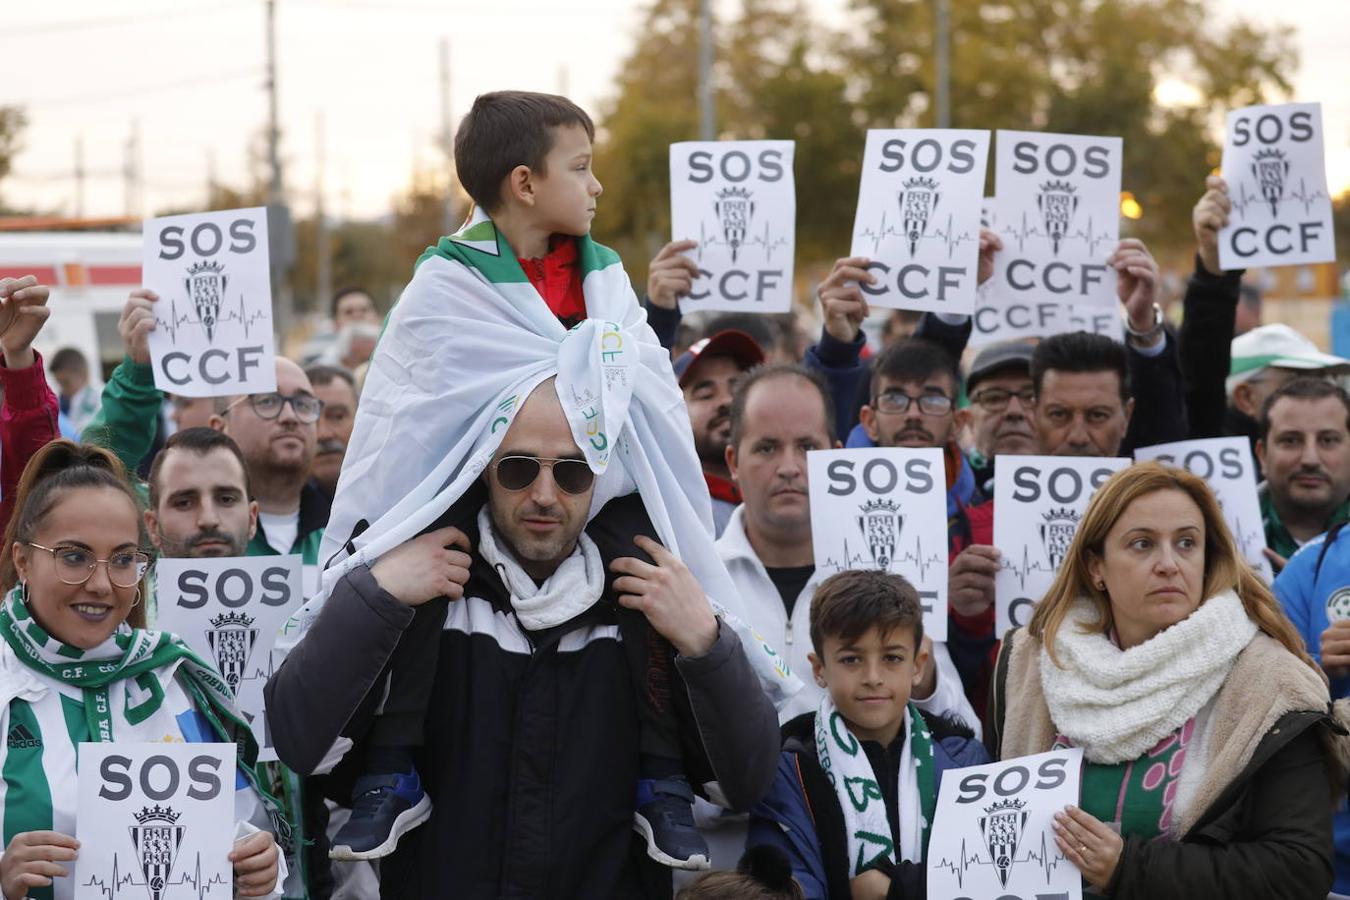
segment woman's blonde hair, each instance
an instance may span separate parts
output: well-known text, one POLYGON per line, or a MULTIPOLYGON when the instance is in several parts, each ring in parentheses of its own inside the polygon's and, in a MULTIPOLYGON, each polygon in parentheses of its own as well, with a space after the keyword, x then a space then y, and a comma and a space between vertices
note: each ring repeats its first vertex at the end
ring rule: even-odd
POLYGON ((1076 600, 1086 596, 1097 608, 1098 617, 1091 627, 1106 634, 1113 625, 1110 602, 1104 590, 1097 590, 1088 565, 1092 559, 1102 557, 1107 535, 1127 509, 1139 498, 1159 491, 1174 490, 1186 494, 1200 510, 1204 524, 1204 579, 1201 603, 1226 590, 1235 590, 1249 618, 1265 633, 1275 639, 1312 668, 1321 672, 1304 648, 1303 640, 1266 584, 1240 554, 1212 490, 1204 480, 1186 470, 1152 462, 1137 463, 1116 473, 1097 489, 1086 510, 1052 586, 1036 606, 1028 627, 1029 634, 1041 640, 1054 663, 1060 664, 1055 652, 1055 637, 1076 600))

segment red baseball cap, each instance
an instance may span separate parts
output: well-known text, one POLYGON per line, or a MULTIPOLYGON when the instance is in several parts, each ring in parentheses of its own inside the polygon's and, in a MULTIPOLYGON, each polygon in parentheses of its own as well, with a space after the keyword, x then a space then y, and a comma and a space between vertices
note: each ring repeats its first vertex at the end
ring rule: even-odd
POLYGON ((765 353, 758 343, 748 334, 739 330, 727 329, 695 342, 674 363, 673 368, 680 386, 684 387, 688 374, 695 363, 701 356, 724 356, 732 358, 743 371, 765 362, 765 353))

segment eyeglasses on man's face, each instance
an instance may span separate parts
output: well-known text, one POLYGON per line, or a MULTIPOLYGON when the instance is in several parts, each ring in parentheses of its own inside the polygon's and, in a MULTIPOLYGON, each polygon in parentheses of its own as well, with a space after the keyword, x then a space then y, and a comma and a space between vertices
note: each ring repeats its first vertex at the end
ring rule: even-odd
POLYGON ((1017 398, 1023 407, 1031 407, 1035 400, 1035 390, 1031 385, 1016 391, 1011 391, 1002 388, 990 387, 977 391, 971 395, 970 399, 988 412, 1001 412, 1008 407, 1013 397, 1017 398))
POLYGON ((290 395, 284 395, 277 392, 269 392, 241 397, 229 404, 223 412, 228 412, 236 406, 246 401, 250 404, 255 414, 260 418, 270 420, 279 417, 285 405, 290 404, 298 420, 305 425, 317 422, 323 410, 324 403, 313 395, 303 392, 290 395))
POLYGON ((917 403, 919 411, 925 415, 938 416, 949 414, 953 407, 953 402, 950 397, 940 394, 922 394, 916 397, 897 390, 886 390, 876 397, 872 403, 874 409, 883 413, 904 413, 908 411, 912 403, 917 403))

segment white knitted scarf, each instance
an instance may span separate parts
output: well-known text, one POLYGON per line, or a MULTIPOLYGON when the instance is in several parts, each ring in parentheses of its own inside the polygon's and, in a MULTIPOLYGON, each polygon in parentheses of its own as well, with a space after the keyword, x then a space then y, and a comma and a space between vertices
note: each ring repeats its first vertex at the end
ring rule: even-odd
POLYGON ((478 519, 480 534, 478 549, 486 562, 498 572, 510 594, 510 600, 518 620, 526 630, 535 631, 553 627, 568 621, 591 607, 601 598, 605 585, 605 570, 597 547, 584 531, 580 533, 577 544, 572 553, 542 585, 537 585, 510 552, 498 546, 486 504, 479 512, 478 519))
POLYGON ((1051 719, 1059 731, 1082 749, 1090 762, 1112 764, 1135 760, 1179 728, 1216 695, 1238 655, 1258 632, 1235 592, 1227 590, 1206 600, 1188 617, 1133 648, 1122 650, 1100 630, 1084 630, 1096 617, 1096 606, 1085 597, 1076 602, 1055 636, 1055 647, 1063 668, 1053 663, 1044 647, 1041 651, 1041 681, 1051 719))

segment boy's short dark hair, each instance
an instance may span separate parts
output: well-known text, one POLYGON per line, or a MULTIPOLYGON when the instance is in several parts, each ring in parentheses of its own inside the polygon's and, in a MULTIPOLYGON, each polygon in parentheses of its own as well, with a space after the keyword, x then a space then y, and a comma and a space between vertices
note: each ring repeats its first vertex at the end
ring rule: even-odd
POLYGON ((221 448, 232 454, 239 462, 243 472, 245 496, 249 499, 253 498, 247 464, 237 443, 225 433, 208 427, 192 427, 176 432, 170 436, 152 462, 147 483, 150 509, 157 511, 160 497, 159 476, 168 452, 177 449, 203 457, 221 448))
POLYGON ((1051 370, 1072 373, 1116 372, 1119 383, 1119 394, 1122 404, 1127 403, 1131 394, 1127 351, 1123 344, 1106 336, 1082 331, 1055 334, 1041 341, 1033 352, 1030 370, 1036 395, 1041 395, 1045 373, 1051 370))
POLYGON ((1275 404, 1281 399, 1289 398, 1295 400, 1314 401, 1332 397, 1338 399, 1346 409, 1346 428, 1350 431, 1350 395, 1337 384, 1326 379, 1313 376, 1300 376, 1287 382, 1267 397, 1262 406, 1259 416, 1259 435, 1262 442, 1268 441, 1271 425, 1271 412, 1275 404))
POLYGON ((474 202, 487 213, 492 213, 501 205, 501 183, 516 166, 524 165, 541 174, 545 173, 545 158, 553 146, 554 138, 551 129, 568 125, 579 125, 594 141, 594 125, 587 113, 567 98, 556 95, 519 91, 501 91, 479 95, 460 125, 455 138, 454 155, 458 179, 474 202))
POLYGON ((915 653, 923 637, 923 619, 922 606, 916 589, 902 576, 879 570, 858 569, 839 572, 821 582, 813 595, 809 615, 809 631, 813 649, 818 656, 822 655, 823 640, 827 635, 849 643, 859 638, 875 626, 884 637, 897 629, 913 629, 915 653))
POLYGON ((873 401, 877 398, 883 379, 923 382, 934 375, 942 375, 950 379, 953 400, 961 390, 961 378, 957 360, 940 345, 921 338, 909 338, 894 343, 879 355, 874 365, 870 385, 870 394, 873 401))

